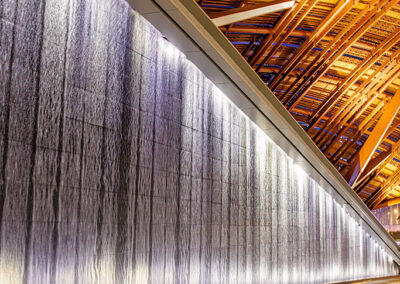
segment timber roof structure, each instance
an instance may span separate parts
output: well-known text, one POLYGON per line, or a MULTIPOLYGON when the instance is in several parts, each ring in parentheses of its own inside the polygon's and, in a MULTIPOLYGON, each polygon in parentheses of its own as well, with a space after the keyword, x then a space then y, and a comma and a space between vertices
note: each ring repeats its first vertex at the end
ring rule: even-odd
POLYGON ((346 179, 364 202, 373 210, 389 199, 400 197, 400 99, 400 0, 360 1, 327 0, 271 1, 231 0, 197 0, 198 3, 258 74, 336 168, 346 179), (279 10, 281 4, 288 5, 279 10), (270 11, 266 13, 264 9, 269 7, 270 11))

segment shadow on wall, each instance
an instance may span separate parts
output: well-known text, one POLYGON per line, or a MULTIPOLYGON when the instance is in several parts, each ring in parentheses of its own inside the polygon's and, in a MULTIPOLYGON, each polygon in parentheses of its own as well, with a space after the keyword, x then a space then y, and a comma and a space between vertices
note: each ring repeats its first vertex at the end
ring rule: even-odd
POLYGON ((313 180, 309 177, 256 127, 194 66, 189 62, 149 24, 123 1, 93 0, 2 0, 0 4, 0 58, 2 66, 0 74, 0 283, 125 283, 230 282, 240 283, 315 282, 394 274, 396 269, 389 254, 367 233, 362 226, 313 180))

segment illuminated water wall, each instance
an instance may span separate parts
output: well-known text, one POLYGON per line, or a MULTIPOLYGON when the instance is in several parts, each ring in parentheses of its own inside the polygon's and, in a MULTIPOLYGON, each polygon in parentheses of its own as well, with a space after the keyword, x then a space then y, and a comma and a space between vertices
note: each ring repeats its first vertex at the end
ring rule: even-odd
POLYGON ((193 65, 149 24, 123 1, 93 0, 1 0, 0 5, 0 58, 2 66, 0 74, 0 227, 0 283, 181 283, 305 283, 393 274, 395 269, 392 259, 381 244, 368 235, 353 213, 341 207, 329 194, 307 175, 254 125, 193 65))
POLYGON ((385 228, 387 230, 393 232, 399 232, 400 230, 400 204, 390 206, 377 209, 372 211, 373 213, 380 222, 385 228))

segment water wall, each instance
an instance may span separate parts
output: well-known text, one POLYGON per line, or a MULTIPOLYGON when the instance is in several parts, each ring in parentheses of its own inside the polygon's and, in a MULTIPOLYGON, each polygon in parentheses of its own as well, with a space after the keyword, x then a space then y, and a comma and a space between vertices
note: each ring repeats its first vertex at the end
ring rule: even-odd
POLYGON ((396 204, 394 205, 393 205, 377 209, 372 211, 373 213, 380 222, 384 227, 387 230, 393 232, 400 232, 400 204, 396 204))
POLYGON ((156 30, 122 0, 0 0, 0 7, 0 256, 0 283, 298 283, 324 283, 329 281, 392 274, 397 272, 390 253, 380 240, 374 239, 354 212, 342 206, 299 167, 237 108, 192 64, 156 30))

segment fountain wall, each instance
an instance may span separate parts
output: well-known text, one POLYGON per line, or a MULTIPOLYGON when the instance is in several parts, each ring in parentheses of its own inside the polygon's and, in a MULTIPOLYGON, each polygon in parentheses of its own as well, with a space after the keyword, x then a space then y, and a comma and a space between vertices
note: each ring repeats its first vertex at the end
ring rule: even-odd
POLYGON ((395 274, 397 270, 390 251, 369 233, 369 228, 349 209, 339 204, 327 188, 323 188, 309 176, 234 105, 204 75, 145 20, 122 0, 17 0, 2 0, 0 6, 0 190, 0 283, 301 283, 314 283, 395 274))
POLYGON ((372 211, 376 217, 384 227, 387 230, 393 232, 399 232, 400 230, 400 205, 398 204, 380 208, 372 211))

